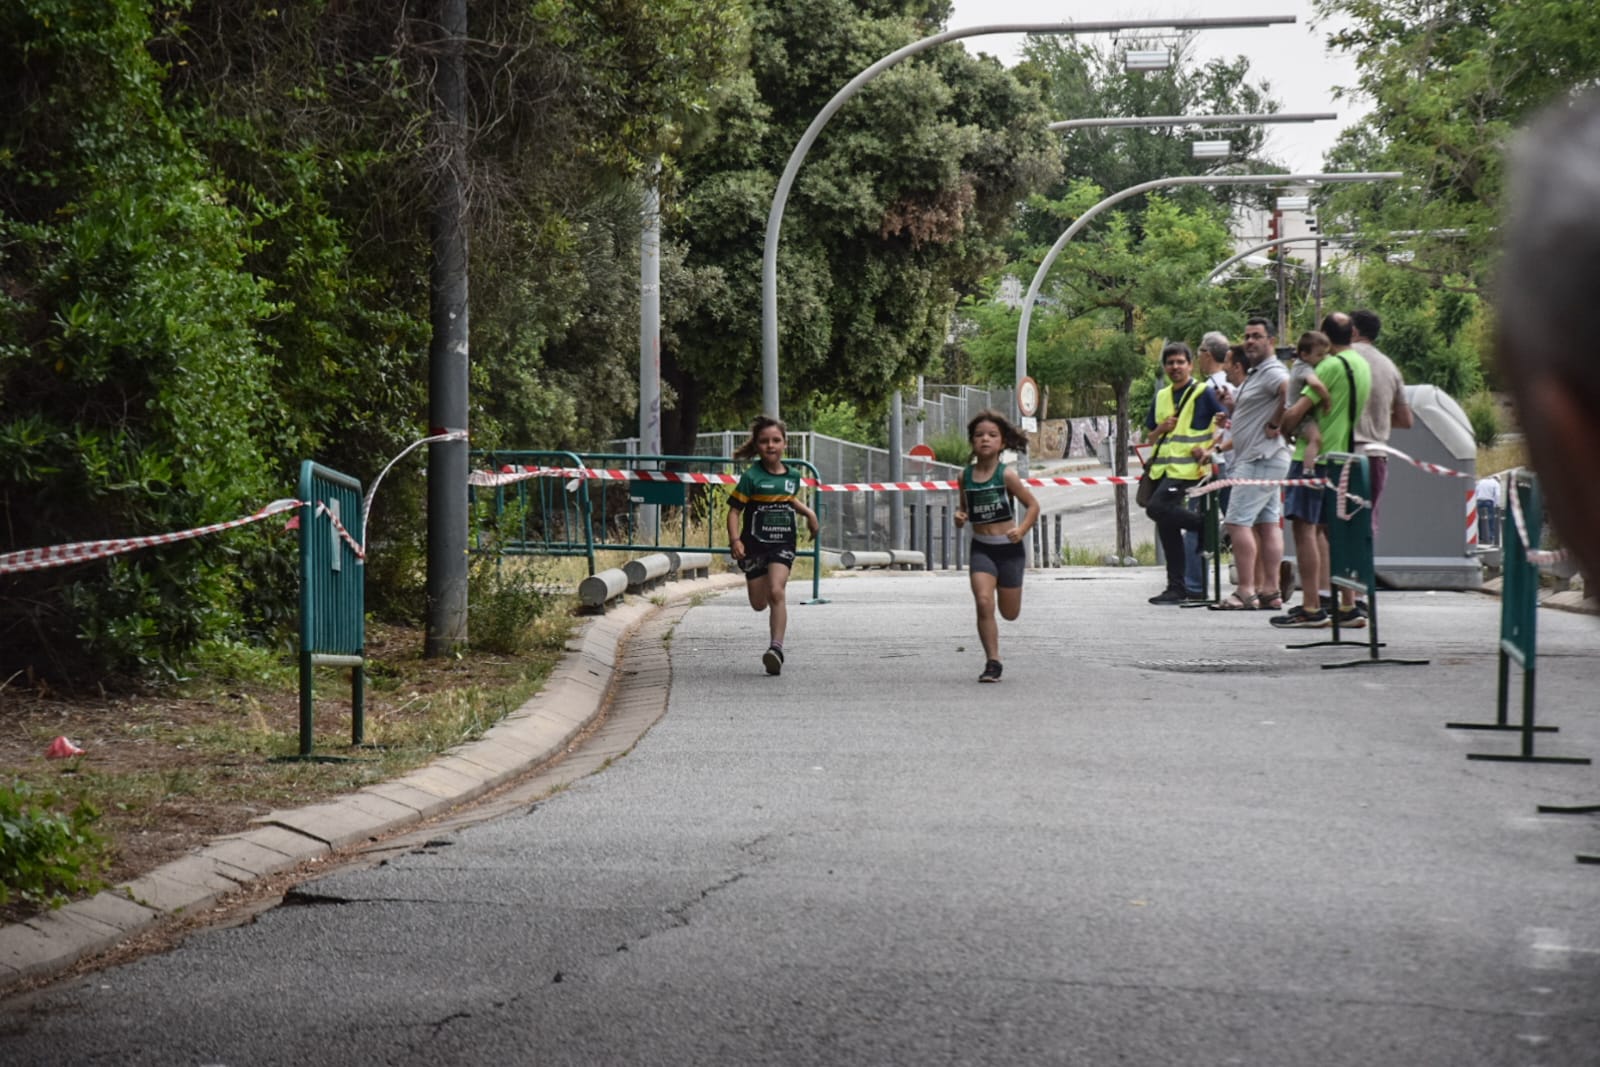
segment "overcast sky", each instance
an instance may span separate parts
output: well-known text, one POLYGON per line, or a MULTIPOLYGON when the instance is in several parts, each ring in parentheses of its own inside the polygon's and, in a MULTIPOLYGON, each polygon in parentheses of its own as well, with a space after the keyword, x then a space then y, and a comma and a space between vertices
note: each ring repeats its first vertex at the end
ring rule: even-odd
MULTIPOLYGON (((954 0, 949 29, 998 24, 1069 21, 1103 21, 1279 15, 1296 15, 1297 23, 1256 29, 1199 31, 1195 37, 1196 54, 1203 60, 1247 55, 1251 61, 1251 80, 1270 82, 1271 94, 1287 112, 1338 112, 1338 121, 1268 126, 1267 152, 1297 172, 1321 171, 1324 152, 1331 148, 1342 128, 1358 122, 1363 104, 1332 99, 1333 87, 1355 85, 1355 70, 1344 52, 1330 56, 1324 44, 1328 27, 1312 27, 1312 0, 1223 0, 1202 4, 1194 0, 1132 0, 1124 6, 1089 0, 954 0)), ((987 35, 965 39, 961 42, 970 52, 994 55, 1009 67, 1020 58, 1023 35, 987 35)))

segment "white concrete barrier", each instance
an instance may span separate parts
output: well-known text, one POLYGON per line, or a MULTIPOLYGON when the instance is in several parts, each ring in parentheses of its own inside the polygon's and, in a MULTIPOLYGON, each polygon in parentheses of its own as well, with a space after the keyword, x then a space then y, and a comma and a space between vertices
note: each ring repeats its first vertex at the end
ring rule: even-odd
POLYGON ((665 553, 654 553, 626 561, 622 568, 626 578, 629 591, 636 592, 652 586, 665 579, 671 569, 671 561, 665 553))
POLYGON ((608 604, 622 595, 628 587, 628 577, 622 569, 612 568, 597 573, 584 579, 580 584, 578 592, 581 608, 587 612, 604 612, 608 604))
POLYGON ((893 562, 891 553, 887 551, 844 551, 840 557, 841 566, 847 569, 862 568, 889 567, 893 562))
POLYGON ((670 562, 670 572, 680 578, 709 576, 713 555, 708 552, 678 551, 669 550, 666 554, 670 562))
POLYGON ((922 551, 898 549, 890 550, 891 566, 914 569, 926 569, 926 556, 922 551))

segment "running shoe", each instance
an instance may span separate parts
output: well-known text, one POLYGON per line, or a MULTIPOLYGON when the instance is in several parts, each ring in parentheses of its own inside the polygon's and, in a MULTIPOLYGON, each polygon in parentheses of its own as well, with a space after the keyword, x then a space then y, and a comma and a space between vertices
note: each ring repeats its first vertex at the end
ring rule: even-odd
POLYGON ((1331 625, 1331 618, 1327 612, 1320 609, 1314 612, 1291 612, 1284 615, 1275 616, 1268 621, 1277 628, 1325 628, 1331 625))
POLYGON ((1002 665, 1000 661, 988 660, 978 680, 984 683, 997 683, 1001 681, 1002 665))
POLYGON ((776 676, 780 674, 784 663, 784 654, 782 649, 772 645, 763 653, 762 661, 768 674, 776 676))
POLYGON ((1338 614, 1338 623, 1341 628, 1363 628, 1368 625, 1367 618, 1361 611, 1359 607, 1353 607, 1347 610, 1340 610, 1338 614))

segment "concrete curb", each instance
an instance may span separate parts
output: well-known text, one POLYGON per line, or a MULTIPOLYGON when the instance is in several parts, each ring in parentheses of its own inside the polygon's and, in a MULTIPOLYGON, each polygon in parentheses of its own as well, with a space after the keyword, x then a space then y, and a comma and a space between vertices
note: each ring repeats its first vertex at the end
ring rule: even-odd
POLYGON ((0 991, 21 981, 59 974, 86 957, 104 951, 163 922, 208 907, 225 894, 302 863, 381 838, 477 798, 562 752, 602 712, 620 651, 630 634, 661 607, 651 600, 663 597, 666 604, 744 584, 740 574, 720 574, 697 580, 667 583, 649 597, 628 596, 607 614, 585 619, 541 691, 474 741, 451 750, 420 769, 337 799, 257 818, 258 828, 220 838, 190 855, 90 898, 0 929, 0 991))

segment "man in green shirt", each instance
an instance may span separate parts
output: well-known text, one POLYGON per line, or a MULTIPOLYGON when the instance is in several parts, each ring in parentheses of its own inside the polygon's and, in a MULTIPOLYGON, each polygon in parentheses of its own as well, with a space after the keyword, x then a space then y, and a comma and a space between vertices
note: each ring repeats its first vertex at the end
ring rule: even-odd
MULTIPOLYGON (((1323 452, 1352 452, 1355 425, 1367 402, 1371 388, 1371 370, 1366 360, 1352 350, 1353 329, 1349 315, 1334 311, 1323 320, 1321 332, 1327 336, 1332 346, 1316 365, 1316 374, 1329 393, 1327 409, 1318 414, 1323 452)), ((1327 626, 1326 612, 1335 609, 1331 596, 1331 572, 1327 533, 1328 513, 1325 507, 1316 523, 1295 520, 1293 532, 1303 597, 1301 606, 1271 620, 1275 626, 1327 626)), ((1317 394, 1307 387, 1283 415, 1283 431, 1291 433, 1320 401, 1317 394)), ((1362 627, 1366 621, 1355 608, 1353 592, 1341 590, 1340 626, 1362 627)), ((1309 462, 1319 457, 1306 457, 1306 467, 1320 477, 1328 476, 1328 467, 1318 462, 1312 469, 1309 462)))

